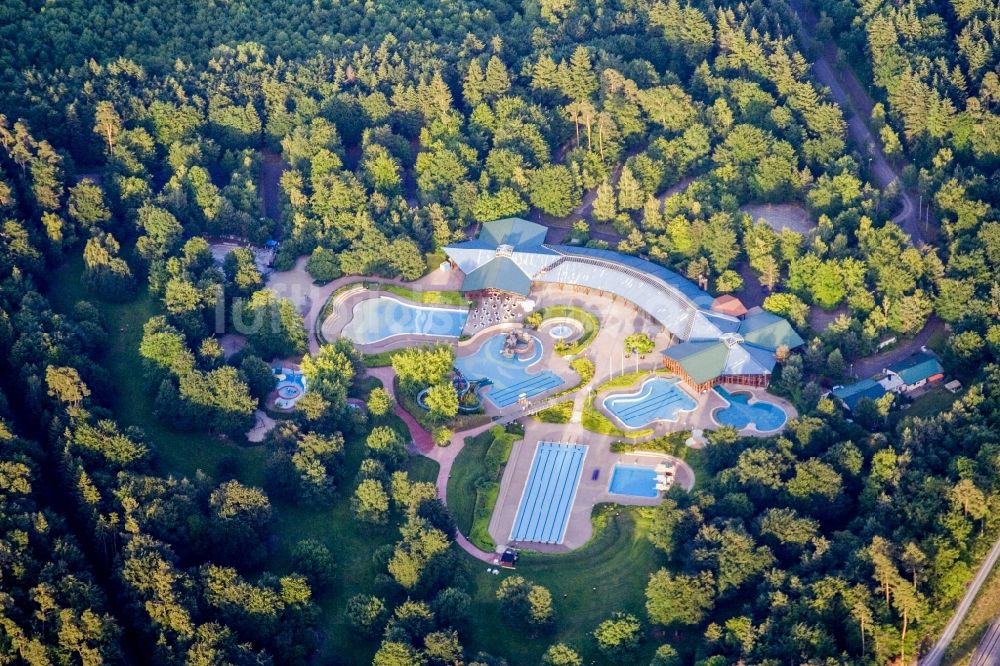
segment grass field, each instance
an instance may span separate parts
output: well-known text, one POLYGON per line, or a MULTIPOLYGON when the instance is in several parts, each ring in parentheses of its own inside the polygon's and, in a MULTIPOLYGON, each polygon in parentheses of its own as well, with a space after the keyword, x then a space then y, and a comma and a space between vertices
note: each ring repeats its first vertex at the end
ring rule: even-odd
POLYGON ((215 477, 220 461, 236 459, 240 478, 260 486, 263 473, 264 451, 260 448, 246 448, 204 433, 175 431, 160 423, 152 414, 152 399, 144 382, 139 347, 144 325, 148 319, 162 312, 159 302, 144 289, 131 301, 124 303, 108 303, 100 301, 88 293, 82 285, 83 260, 81 255, 67 260, 55 273, 52 284, 57 286, 48 295, 54 309, 59 312, 69 312, 78 300, 89 300, 99 308, 104 318, 108 333, 103 364, 110 374, 117 389, 114 411, 118 422, 124 426, 138 426, 145 432, 148 443, 155 449, 163 471, 192 477, 199 469, 215 477))
POLYGON ((465 445, 454 461, 448 484, 448 505, 460 530, 474 543, 484 550, 492 551, 495 545, 487 529, 499 491, 499 482, 515 441, 520 440, 520 435, 504 432, 500 425, 473 437, 467 438, 465 445))
POLYGON ((593 390, 597 393, 616 388, 623 388, 633 386, 646 377, 658 374, 666 374, 667 370, 659 370, 653 371, 645 370, 641 370, 637 372, 631 372, 621 375, 612 377, 605 381, 593 390))
POLYGON ((961 392, 958 394, 953 394, 942 386, 935 386, 926 393, 918 398, 906 409, 902 413, 903 417, 911 416, 914 417, 928 417, 946 411, 951 407, 953 403, 961 397, 961 392))
MULTIPOLYGON (((554 555, 525 553, 518 564, 517 574, 548 588, 552 594, 556 618, 554 633, 538 640, 526 640, 520 633, 507 630, 499 622, 499 606, 495 598, 496 590, 506 574, 494 577, 485 573, 484 568, 476 566, 474 580, 476 586, 472 614, 478 620, 471 628, 468 642, 472 647, 506 657, 511 664, 537 664, 547 646, 556 642, 566 642, 579 651, 585 664, 604 663, 590 634, 597 625, 617 609, 632 613, 641 619, 645 617, 644 592, 648 577, 660 564, 659 557, 647 538, 652 514, 648 509, 603 505, 594 508, 595 537, 585 547, 569 553, 554 555)), ((647 664, 658 643, 648 637, 635 664, 647 664)))
POLYGON ((372 283, 376 289, 388 292, 418 303, 460 306, 467 306, 469 301, 461 292, 453 291, 418 291, 397 285, 380 283, 372 283))

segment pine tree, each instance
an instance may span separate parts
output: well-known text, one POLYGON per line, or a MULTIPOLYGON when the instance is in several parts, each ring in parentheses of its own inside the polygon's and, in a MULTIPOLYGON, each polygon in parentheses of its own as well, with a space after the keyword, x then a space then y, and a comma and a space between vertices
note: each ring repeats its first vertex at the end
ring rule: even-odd
POLYGON ((550 56, 542 54, 539 58, 532 71, 531 87, 536 90, 549 91, 557 90, 559 87, 559 73, 557 65, 550 56))
POLYGON ((469 64, 464 82, 463 91, 464 98, 469 106, 474 107, 482 103, 485 86, 485 77, 481 66, 478 60, 472 59, 469 64))
POLYGON ((592 214, 593 218, 599 221, 605 222, 613 220, 617 214, 617 210, 614 192, 613 188, 606 178, 597 188, 595 198, 592 209, 592 214))
POLYGON ((115 153, 115 142, 119 134, 122 132, 123 126, 122 120, 112 104, 107 101, 102 101, 97 104, 95 112, 95 121, 94 132, 103 138, 107 145, 109 153, 113 156, 115 153))
POLYGON ((597 78, 594 73, 589 53, 585 47, 579 45, 570 58, 569 65, 562 82, 563 92, 574 100, 581 101, 588 99, 598 88, 597 78))
POLYGON ((633 174, 632 170, 627 166, 623 166, 618 183, 618 205, 621 210, 637 210, 643 207, 644 194, 642 190, 642 186, 633 174))
POLYGON ((488 61, 485 76, 485 80, 483 90, 484 97, 488 99, 494 99, 509 91, 511 85, 511 81, 506 67, 502 61, 496 56, 492 56, 488 61))

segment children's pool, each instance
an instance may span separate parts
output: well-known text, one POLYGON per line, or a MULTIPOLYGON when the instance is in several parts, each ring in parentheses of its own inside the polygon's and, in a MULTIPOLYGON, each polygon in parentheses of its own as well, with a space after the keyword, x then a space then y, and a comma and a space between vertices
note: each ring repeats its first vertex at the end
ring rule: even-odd
POLYGON ((619 464, 614 467, 610 483, 609 492, 615 494, 648 498, 654 498, 658 496, 656 473, 654 468, 619 464))
POLYGON ((274 367, 272 371, 276 381, 276 398, 274 404, 276 408, 285 410, 293 408, 297 402, 307 390, 307 382, 303 374, 297 369, 286 367, 274 367))
POLYGON ((587 446, 552 442, 539 442, 532 463, 511 534, 511 541, 527 541, 558 544, 563 542, 587 451, 587 446))
POLYGON ((770 402, 757 400, 754 404, 749 404, 750 394, 746 392, 731 393, 721 386, 717 386, 714 390, 725 400, 730 404, 726 407, 718 409, 713 412, 713 419, 721 425, 731 426, 738 429, 746 428, 752 425, 758 432, 768 432, 780 429, 786 422, 787 416, 781 408, 770 402))
POLYGON ((456 338, 460 336, 468 317, 468 311, 463 309, 421 306, 405 303, 394 298, 383 296, 362 300, 354 306, 352 320, 343 328, 342 335, 358 344, 371 344, 402 335, 413 335, 456 338))
POLYGON ((506 334, 499 334, 490 338, 472 355, 456 359, 455 366, 465 378, 471 381, 485 379, 491 381, 492 387, 483 395, 499 409, 516 403, 521 393, 529 398, 563 384, 563 380, 551 371, 545 370, 530 375, 526 369, 538 362, 542 356, 543 350, 541 341, 533 337, 534 350, 530 357, 523 359, 516 355, 511 358, 504 357, 502 353, 506 334))
POLYGON ((644 382, 637 392, 609 395, 603 401, 604 407, 627 428, 638 429, 658 420, 675 421, 678 413, 695 409, 697 403, 679 387, 677 379, 653 378, 644 382))

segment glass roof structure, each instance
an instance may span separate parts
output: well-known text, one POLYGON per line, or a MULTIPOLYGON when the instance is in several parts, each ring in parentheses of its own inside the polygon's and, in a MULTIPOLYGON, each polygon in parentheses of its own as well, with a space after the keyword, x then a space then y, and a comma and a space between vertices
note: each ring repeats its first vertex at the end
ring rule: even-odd
POLYGON ((742 319, 711 310, 713 297, 679 274, 644 259, 601 249, 544 244, 546 227, 518 218, 508 218, 484 224, 478 238, 443 248, 448 256, 465 274, 462 291, 499 290, 526 296, 534 283, 563 284, 597 290, 622 297, 646 312, 681 342, 663 352, 680 363, 692 377, 728 375, 769 374, 774 366, 774 350, 783 345, 793 348, 804 343, 784 319, 767 312, 742 319))

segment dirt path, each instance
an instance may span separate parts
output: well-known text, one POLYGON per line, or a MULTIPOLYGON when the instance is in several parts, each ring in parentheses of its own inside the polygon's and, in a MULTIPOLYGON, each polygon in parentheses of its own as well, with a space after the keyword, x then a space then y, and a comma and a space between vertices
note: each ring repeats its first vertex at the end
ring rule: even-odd
POLYGON ((283 173, 288 167, 282 158, 281 154, 268 151, 262 151, 260 198, 261 198, 261 209, 264 215, 276 222, 280 222, 282 210, 280 180, 283 173))
POLYGON ((872 100, 850 67, 837 67, 837 46, 831 39, 821 44, 813 37, 817 17, 802 0, 791 0, 791 7, 800 18, 803 42, 816 47, 820 55, 812 65, 816 77, 824 86, 828 87, 835 102, 847 112, 848 135, 860 154, 870 156, 869 170, 876 181, 883 190, 899 181, 901 210, 891 219, 906 232, 915 247, 925 242, 920 228, 913 194, 906 189, 899 175, 884 155, 881 144, 867 125, 873 105, 872 100))

